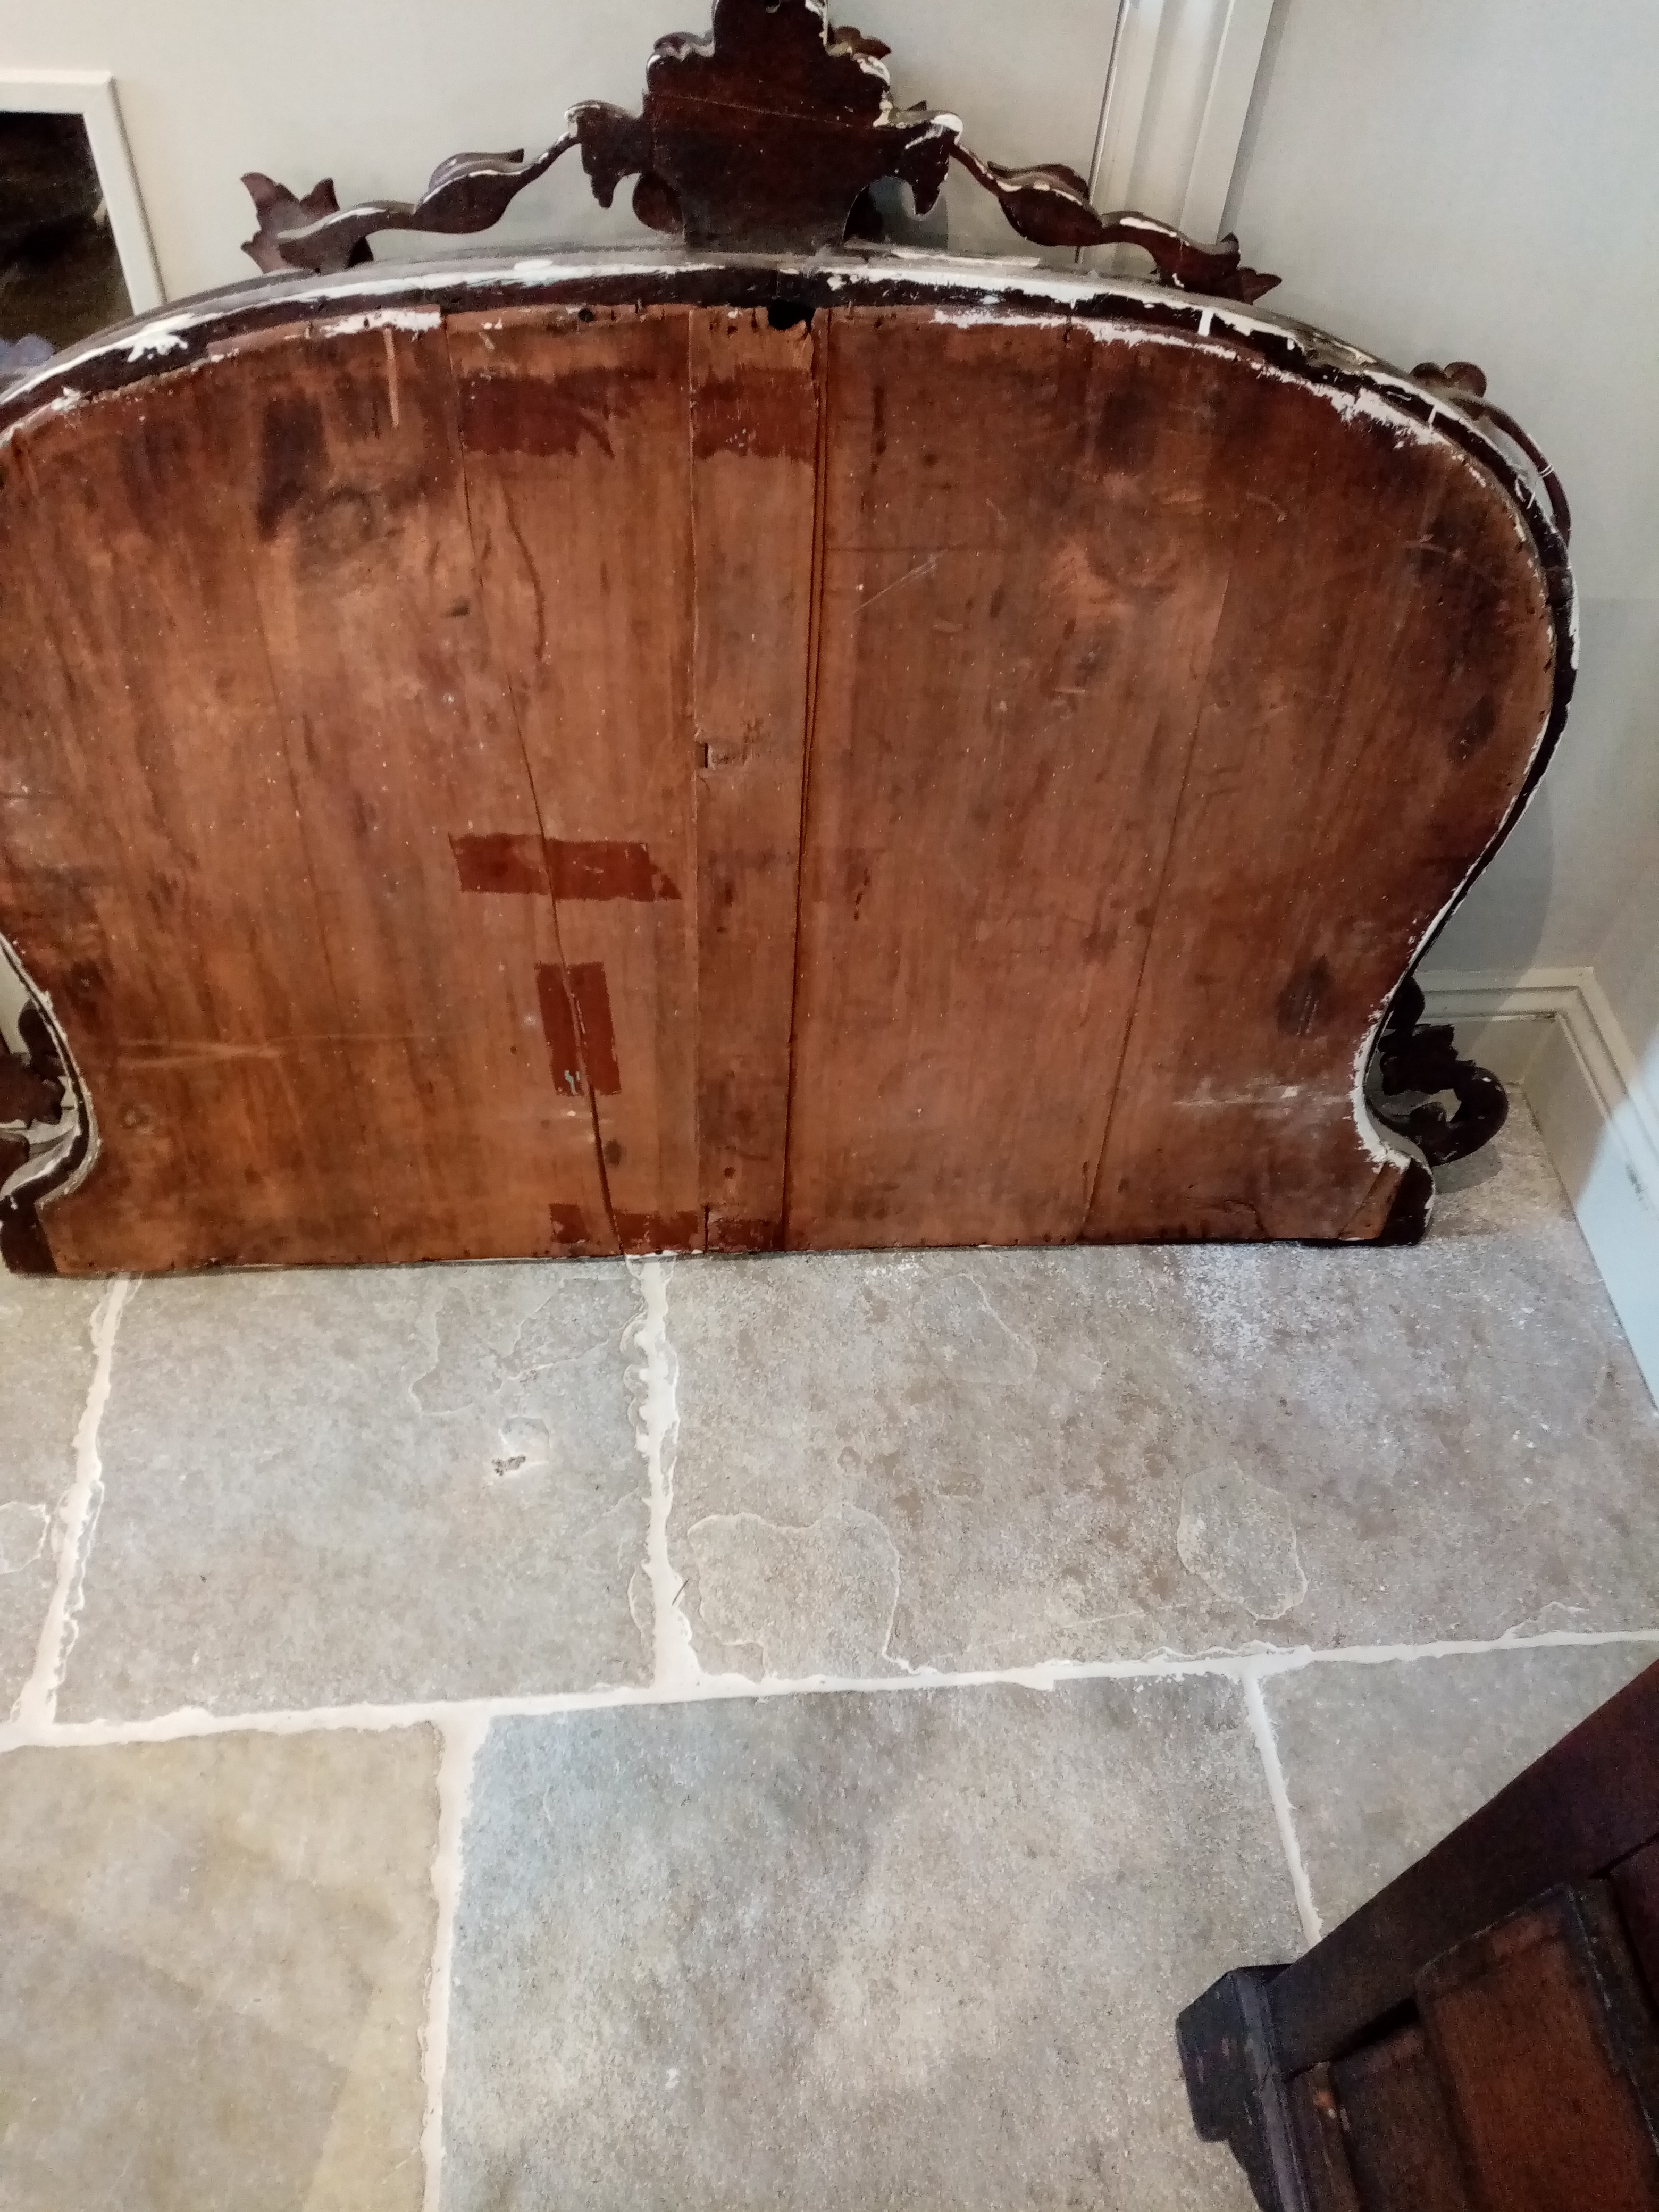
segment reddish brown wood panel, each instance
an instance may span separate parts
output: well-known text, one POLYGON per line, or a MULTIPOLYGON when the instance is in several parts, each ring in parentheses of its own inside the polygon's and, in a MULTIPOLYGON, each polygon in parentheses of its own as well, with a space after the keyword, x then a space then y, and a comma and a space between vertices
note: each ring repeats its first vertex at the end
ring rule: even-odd
POLYGON ((57 585, 66 604, 86 576, 108 575, 112 628, 72 642, 64 663, 99 706, 105 768, 154 792, 165 775, 174 809, 146 866, 111 868, 124 829, 78 823, 82 866, 128 878, 141 911, 124 936, 188 992, 226 962, 225 921, 251 902, 249 963, 191 1018, 143 1022, 125 980, 116 992, 123 1058, 153 1102, 85 1069, 100 1116, 100 1155, 85 1185, 44 1216, 57 1264, 71 1273, 136 1263, 114 1196, 148 1159, 160 1127, 186 1157, 163 1160, 141 1204, 147 1218, 192 1206, 204 1218, 149 1244, 142 1265, 179 1267, 227 1260, 492 1256, 562 1249, 552 1209, 580 1206, 597 1185, 591 1125, 552 1085, 535 1026, 538 916, 491 909, 461 896, 449 839, 477 826, 536 825, 533 802, 505 690, 487 669, 441 327, 300 334, 235 349, 176 386, 104 403, 113 453, 95 472, 101 505, 73 536, 75 503, 52 491, 57 585), (298 1145, 328 1163, 326 1200, 306 1201, 298 1145), (185 871, 193 902, 167 927, 167 879, 185 871), (134 471, 131 455, 151 444, 169 455, 164 482, 134 471), (136 694, 153 701, 137 727, 118 702, 136 694))
POLYGON ((1376 1234, 1399 1171, 1355 1127, 1356 1066, 1383 1000, 1489 823, 1518 791, 1549 707, 1553 659, 1540 568, 1493 483, 1444 443, 1333 403, 1222 342, 1171 348, 1164 332, 1014 322, 972 325, 915 311, 838 314, 832 328, 821 660, 811 745, 790 1170, 790 1242, 807 1245, 1066 1240, 1076 1237, 1376 1234))
POLYGON ((5 711, 4 773, 0 778, 0 913, 29 971, 57 1007, 94 1105, 102 1151, 87 1182, 42 1216, 57 1266, 72 1273, 301 1260, 337 1252, 385 1258, 349 1048, 315 905, 280 715, 256 641, 259 621, 235 501, 221 495, 213 464, 213 377, 207 372, 122 393, 20 432, 0 463, 0 696, 5 711))
MULTIPOLYGON (((601 1150, 612 1229, 625 1250, 701 1247, 703 1213, 697 1144, 698 862, 691 699, 693 624, 690 309, 520 311, 452 318, 447 325, 474 535, 495 664, 507 682, 550 859, 560 959, 582 981, 573 1009, 586 1056, 614 1057, 616 1080, 590 1066, 584 1079, 601 1150), (608 849, 612 860, 576 861, 572 850, 608 849)), ((485 904, 525 897, 525 893, 474 893, 485 904)))
POLYGON ((1559 1891, 1464 1943, 1431 1966, 1419 1980, 1419 2002, 1477 2197, 1496 2212, 1566 2212, 1593 2205, 1598 2212, 1654 2212, 1659 2206, 1659 2047, 1650 2012, 1603 1886, 1559 1891))
POLYGON ((1555 667, 1545 583, 1536 556, 1486 471, 1402 416, 1278 374, 1232 346, 1211 341, 1213 405, 1249 426, 1224 496, 1238 515, 1224 613, 1217 635, 1086 1233, 1091 1238, 1374 1236, 1382 1224, 1380 1198, 1399 1171, 1379 1162, 1355 1125, 1354 1095, 1365 1045, 1412 952, 1521 787, 1551 709, 1555 667))
POLYGON ((1346 2154, 1361 2212, 1474 2212, 1446 2100, 1420 2026, 1412 2024, 1327 2069, 1341 2112, 1346 2154))
POLYGON ((1555 631, 1515 501, 1480 465, 1370 392, 1314 388, 1246 343, 1127 320, 857 305, 825 311, 528 304, 456 315, 385 301, 364 314, 230 335, 177 375, 130 364, 120 389, 25 422, 0 459, 0 921, 55 1003, 98 1118, 95 1163, 41 1218, 64 1270, 630 1250, 1381 1232, 1399 1170, 1355 1123, 1356 1068, 1385 994, 1517 791, 1548 705, 1555 631))
POLYGON ((772 329, 764 313, 696 312, 690 323, 696 577, 693 710, 697 775, 699 974, 698 1092, 701 1190, 709 1249, 771 1249, 782 1243, 803 780, 815 582, 814 550, 820 420, 816 343, 811 326, 772 329))
POLYGON ((467 896, 456 871, 455 844, 481 831, 536 832, 536 806, 507 688, 493 667, 471 538, 445 334, 435 313, 421 325, 307 337, 216 367, 216 472, 220 482, 243 486, 262 648, 289 732, 291 770, 327 957, 359 1058, 358 1101, 388 1257, 403 1260, 605 1249, 591 1119, 552 1076, 537 1024, 536 965, 555 957, 549 910, 467 896), (584 1237, 568 1233, 573 1212, 591 1223, 584 1237))
POLYGON ((953 324, 925 310, 839 313, 831 326, 821 655, 810 759, 790 1170, 790 1243, 805 1245, 1072 1241, 1083 1227, 1229 566, 1230 517, 1214 518, 1212 479, 1228 475, 1230 428, 1209 421, 1205 361, 1127 334, 1109 345, 1064 324, 953 324))

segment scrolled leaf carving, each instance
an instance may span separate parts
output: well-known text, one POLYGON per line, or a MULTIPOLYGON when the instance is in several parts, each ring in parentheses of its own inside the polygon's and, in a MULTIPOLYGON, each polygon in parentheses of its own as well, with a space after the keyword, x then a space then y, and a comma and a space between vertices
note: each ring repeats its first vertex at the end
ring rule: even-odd
POLYGON ((374 201, 342 210, 326 179, 302 199, 261 173, 244 178, 259 214, 258 233, 244 247, 262 270, 336 270, 367 258, 372 234, 396 228, 457 234, 484 230, 499 220, 514 198, 576 144, 596 200, 608 208, 624 179, 634 177, 633 209, 643 223, 708 249, 808 252, 871 234, 871 187, 888 179, 908 184, 920 215, 935 204, 953 161, 996 198, 1012 228, 1037 245, 1070 248, 1126 241, 1146 248, 1166 283, 1249 301, 1279 280, 1242 267, 1236 239, 1205 248, 1169 226, 1127 210, 1103 216, 1092 207, 1085 179, 1063 164, 1011 168, 981 159, 961 143, 961 119, 943 111, 894 105, 882 41, 829 21, 826 0, 715 0, 709 33, 674 33, 656 42, 638 116, 608 102, 582 101, 570 110, 568 132, 532 161, 514 154, 460 154, 439 165, 417 202, 374 201))

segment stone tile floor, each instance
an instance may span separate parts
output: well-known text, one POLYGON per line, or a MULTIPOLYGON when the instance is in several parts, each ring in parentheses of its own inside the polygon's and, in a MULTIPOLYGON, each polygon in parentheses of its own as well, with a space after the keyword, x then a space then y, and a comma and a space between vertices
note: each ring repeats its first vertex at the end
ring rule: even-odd
POLYGON ((1249 2197, 1225 2151, 1193 2138, 1172 2045, 1174 2014, 1228 1964, 1290 1955, 1405 1865, 1659 1651, 1659 1425, 1534 1130, 1520 1115, 1493 1152, 1451 1176, 1430 1243, 1415 1251, 1107 1249, 258 1275, 98 1285, 0 1279, 0 2207, 463 2212, 572 2207, 1247 2209, 1249 2197))

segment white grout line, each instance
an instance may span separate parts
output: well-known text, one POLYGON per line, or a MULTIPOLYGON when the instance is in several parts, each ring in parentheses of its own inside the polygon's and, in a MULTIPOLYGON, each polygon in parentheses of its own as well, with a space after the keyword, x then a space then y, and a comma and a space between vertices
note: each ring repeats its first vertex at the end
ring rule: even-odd
POLYGON ((88 1395, 74 1439, 74 1475, 58 1504, 54 1539, 57 1575, 37 1646, 34 1667, 13 1711, 12 1723, 25 1730, 49 1729, 55 1723, 58 1696, 70 1650, 77 1635, 86 1567, 103 1498, 102 1467, 98 1445, 99 1429, 110 1392, 115 1340, 122 1311, 136 1286, 130 1278, 117 1278, 92 1312, 89 1332, 95 1361, 88 1395))
POLYGON ((1296 1832, 1292 1808, 1272 1723, 1262 1693, 1261 1673, 1247 1668, 1242 1680, 1247 1714, 1260 1757, 1306 1944, 1310 1948, 1320 1941, 1323 1931, 1296 1832))
POLYGON ((645 1571, 652 1594, 653 1629, 653 1687, 665 1696, 695 1691, 703 1680, 683 1604, 684 1580, 672 1568, 666 1536, 673 1498, 673 1473, 678 1444, 678 1359, 665 1328, 669 1261, 653 1258, 626 1263, 641 1301, 641 1310, 623 1339, 638 1355, 639 1364, 629 1370, 633 1390, 630 1404, 636 1445, 648 1468, 650 1509, 645 1571))
POLYGON ((217 1713, 196 1706, 131 1721, 12 1723, 0 1727, 0 1753, 23 1747, 97 1747, 185 1740, 231 1733, 295 1735, 324 1730, 382 1731, 419 1726, 486 1725, 495 1720, 718 1700, 846 1693, 878 1695, 1004 1686, 1048 1692, 1067 1683, 1097 1680, 1172 1680, 1214 1676, 1242 1684, 1315 1665, 1371 1665, 1536 1650, 1619 1645, 1651 1645, 1659 1657, 1659 1629, 1597 1632, 1564 1631, 1487 1640, 1413 1645, 1174 1654, 1085 1662, 1049 1662, 1023 1668, 949 1673, 925 1668, 881 1677, 751 1678, 733 1674, 704 1674, 666 1685, 603 1686, 587 1691, 217 1713))
POLYGON ((427 2017, 421 2040, 425 2103, 421 2145, 424 2172, 423 2212, 440 2212, 443 2149, 443 2097, 447 2062, 455 1931, 462 1877, 463 1845, 477 1753, 488 1729, 488 1717, 470 1710, 440 1724, 442 1753, 438 1779, 439 1824, 431 1875, 436 1905, 434 1950, 427 1990, 427 2017))

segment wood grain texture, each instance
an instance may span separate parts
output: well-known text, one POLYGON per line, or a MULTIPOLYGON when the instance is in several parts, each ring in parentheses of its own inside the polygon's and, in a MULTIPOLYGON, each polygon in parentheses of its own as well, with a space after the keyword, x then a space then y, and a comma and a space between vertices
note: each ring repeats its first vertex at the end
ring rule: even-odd
POLYGON ((1206 520, 1221 458, 1202 416, 1203 365, 1148 343, 1103 344, 1064 324, 953 325, 920 310, 838 314, 831 329, 821 656, 806 809, 788 1241, 803 1245, 1072 1242, 1083 1229, 1228 569, 1229 524, 1206 520))
POLYGON ((495 665, 507 684, 545 839, 643 847, 662 889, 654 898, 592 895, 595 886, 564 882, 554 903, 561 957, 573 969, 601 969, 619 1079, 615 1090, 590 1087, 613 1231, 624 1249, 698 1249, 703 1237, 697 1134, 698 863, 691 702, 693 629, 690 309, 522 311, 448 321, 472 525, 495 665))
POLYGON ((1479 2203, 1494 2212, 1571 2212, 1593 2204, 1598 2212, 1652 2212, 1659 2204, 1659 2039, 1604 1887, 1557 1892, 1460 1946, 1430 1968, 1419 1980, 1419 2002, 1479 2203))
POLYGON ((495 668, 471 539, 445 332, 435 315, 423 327, 343 332, 218 365, 217 478, 254 488, 249 553, 260 612, 260 640, 289 734, 293 785, 343 1026, 358 1045, 358 1097, 389 1258, 506 1256, 562 1249, 549 1209, 578 1207, 592 1224, 575 1249, 608 1249, 589 1116, 549 1078, 537 1025, 536 963, 553 952, 550 911, 537 903, 467 897, 454 865, 453 840, 480 830, 535 831, 538 819, 507 686, 495 668))
POLYGON ((40 1217, 64 1270, 641 1250, 1386 1233, 1399 1165, 1361 1133, 1353 1087, 1367 1036, 1414 945, 1517 796, 1559 671, 1539 556, 1512 495, 1455 443, 1363 385, 1287 369, 1288 344, 1132 319, 860 303, 890 279, 847 279, 854 304, 709 306, 707 271, 655 306, 538 302, 449 313, 391 301, 333 324, 275 316, 204 343, 186 375, 133 363, 103 392, 10 427, 0 471, 0 921, 56 1006, 98 1118, 96 1160, 40 1217))
POLYGON ((1213 340, 1214 404, 1249 417, 1248 461, 1228 486, 1239 517, 1229 586, 1086 1231, 1091 1238, 1311 1237, 1376 1234, 1376 1185, 1394 1182, 1355 1127, 1354 1093, 1364 1049, 1413 945, 1453 894, 1485 830, 1517 795, 1550 708, 1555 665, 1541 567, 1480 467, 1381 406, 1353 410, 1330 394, 1264 370, 1213 340))
POLYGON ((1362 2212, 1474 2212, 1445 2095, 1420 2026, 1414 2022, 1327 2069, 1332 2084, 1342 2118, 1347 2158, 1362 2212))
POLYGON ((1329 2066, 1322 2064, 1299 2075, 1289 2084, 1288 2102, 1298 2166, 1308 2200, 1308 2212, 1371 2212, 1359 2197, 1350 2161, 1345 2132, 1329 2066))
POLYGON ((95 1107, 101 1152, 85 1183, 42 1215, 57 1267, 71 1273, 299 1260, 335 1252, 386 1257, 337 989, 330 974, 270 675, 256 650, 259 617, 235 501, 216 495, 211 373, 206 373, 152 384, 28 427, 0 459, 0 690, 6 708, 4 769, 0 780, 0 877, 7 933, 60 1015, 95 1107))
POLYGON ((810 687, 820 414, 815 338, 809 325, 773 329, 763 313, 696 311, 690 322, 696 611, 692 688, 697 773, 700 1188, 710 1249, 771 1249, 781 1244, 805 741, 810 687))

